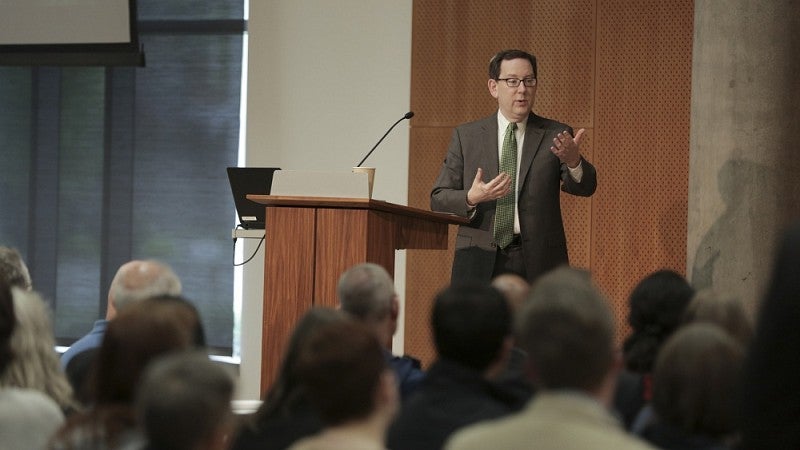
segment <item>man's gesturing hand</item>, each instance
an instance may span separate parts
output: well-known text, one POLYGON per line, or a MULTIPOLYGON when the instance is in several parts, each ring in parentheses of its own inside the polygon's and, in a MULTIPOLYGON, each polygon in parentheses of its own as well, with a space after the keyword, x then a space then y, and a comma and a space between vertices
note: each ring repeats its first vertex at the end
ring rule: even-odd
POLYGON ((502 172, 489 182, 484 182, 482 178, 483 174, 482 169, 478 168, 476 175, 470 188, 467 194, 467 201, 469 205, 473 206, 486 201, 495 200, 509 194, 511 186, 511 175, 502 172))

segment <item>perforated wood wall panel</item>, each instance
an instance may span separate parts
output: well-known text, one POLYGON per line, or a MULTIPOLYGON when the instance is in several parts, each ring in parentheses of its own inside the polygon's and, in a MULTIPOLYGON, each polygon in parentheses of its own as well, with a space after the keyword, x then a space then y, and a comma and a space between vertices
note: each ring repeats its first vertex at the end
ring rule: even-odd
MULTIPOLYGON (((415 0, 413 14, 411 106, 416 115, 411 123, 409 175, 409 205, 428 208, 430 188, 440 169, 453 126, 495 113, 497 105, 486 88, 488 59, 501 48, 521 48, 536 54, 538 61, 538 84, 534 112, 588 130, 582 153, 598 167, 598 192, 589 199, 562 195, 562 207, 572 265, 589 268, 600 287, 607 293, 620 323, 625 323, 627 295, 638 280, 648 272, 664 266, 685 271, 686 218, 688 175, 689 105, 693 2, 684 0, 654 1, 551 0, 547 1, 415 0)), ((429 316, 432 297, 449 282, 455 227, 451 229, 449 251, 408 251, 405 350, 429 363, 434 357, 429 330, 429 316)), ((620 338, 628 329, 621 327, 620 338)))

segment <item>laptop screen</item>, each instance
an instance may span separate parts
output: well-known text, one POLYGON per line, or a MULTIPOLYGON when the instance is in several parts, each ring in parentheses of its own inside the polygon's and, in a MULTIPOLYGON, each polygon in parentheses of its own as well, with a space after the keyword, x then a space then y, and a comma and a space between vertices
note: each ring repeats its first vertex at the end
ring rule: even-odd
POLYGON ((227 172, 236 209, 241 227, 245 229, 265 229, 265 206, 247 199, 245 195, 252 194, 269 195, 274 172, 281 169, 272 167, 228 167, 227 172))

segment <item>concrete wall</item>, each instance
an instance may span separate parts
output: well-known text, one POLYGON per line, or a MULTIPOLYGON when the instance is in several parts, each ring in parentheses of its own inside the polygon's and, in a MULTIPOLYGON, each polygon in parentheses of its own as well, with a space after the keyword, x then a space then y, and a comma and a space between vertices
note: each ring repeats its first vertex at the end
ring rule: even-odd
POLYGON ((710 287, 740 296, 755 307, 769 281, 776 239, 787 223, 800 217, 800 161, 797 157, 800 144, 800 83, 797 78, 800 71, 800 14, 796 1, 787 0, 766 2, 698 0, 695 4, 695 21, 692 80, 689 207, 688 212, 687 269, 696 288, 710 287))

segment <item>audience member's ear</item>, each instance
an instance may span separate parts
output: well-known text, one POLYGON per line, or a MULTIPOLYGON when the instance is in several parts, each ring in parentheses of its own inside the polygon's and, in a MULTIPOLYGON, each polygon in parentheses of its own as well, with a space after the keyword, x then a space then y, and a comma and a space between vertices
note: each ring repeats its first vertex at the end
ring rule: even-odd
POLYGON ((390 314, 391 320, 395 321, 398 319, 399 315, 399 303, 398 296, 394 295, 391 300, 390 307, 390 314))
POLYGON ((510 358, 511 352, 514 346, 514 338, 509 335, 503 341, 499 349, 495 359, 486 371, 485 376, 491 378, 501 373, 507 365, 510 358))
POLYGON ((390 418, 395 416, 399 409, 400 403, 397 379, 393 370, 387 368, 382 374, 375 393, 375 409, 384 411, 390 418))

